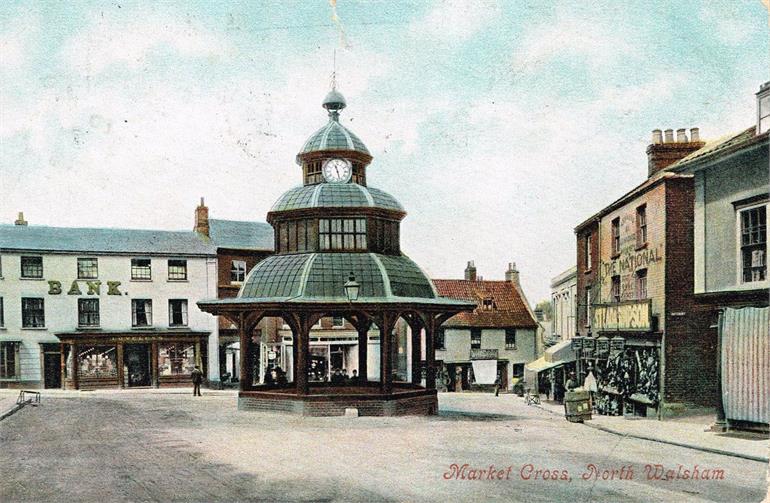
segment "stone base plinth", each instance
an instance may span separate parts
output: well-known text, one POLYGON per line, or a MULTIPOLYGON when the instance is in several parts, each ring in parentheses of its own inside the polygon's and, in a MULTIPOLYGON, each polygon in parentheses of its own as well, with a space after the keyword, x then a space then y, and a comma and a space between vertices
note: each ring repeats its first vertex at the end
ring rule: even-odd
POLYGON ((345 416, 345 409, 357 409, 359 416, 435 415, 439 411, 436 391, 413 386, 395 386, 390 394, 382 394, 377 387, 362 387, 326 386, 312 387, 307 395, 297 395, 294 389, 258 389, 239 392, 238 409, 246 411, 260 411, 286 413, 308 416, 345 416))

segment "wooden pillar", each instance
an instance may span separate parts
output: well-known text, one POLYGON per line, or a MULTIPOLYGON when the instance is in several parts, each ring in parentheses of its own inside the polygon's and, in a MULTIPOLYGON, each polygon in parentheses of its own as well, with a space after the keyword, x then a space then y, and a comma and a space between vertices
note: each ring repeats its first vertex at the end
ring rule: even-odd
POLYGON ((72 379, 73 385, 73 389, 79 389, 78 368, 79 364, 78 359, 78 345, 72 342, 70 351, 71 350, 73 357, 73 363, 72 368, 73 372, 72 379))
POLYGON ((366 327, 360 326, 357 328, 358 334, 358 361, 359 383, 364 386, 368 381, 368 365, 367 361, 368 357, 368 334, 369 326, 367 325, 366 327))
POLYGON ((434 315, 428 315, 427 322, 425 328, 425 344, 426 354, 425 358, 426 362, 426 389, 435 389, 435 348, 434 339, 436 327, 436 321, 434 315))
POLYGON ((296 349, 296 372, 295 377, 296 393, 299 395, 306 395, 309 393, 308 374, 309 332, 309 328, 303 315, 294 335, 294 341, 296 349))
POLYGON ((61 386, 61 390, 65 390, 66 388, 66 346, 64 343, 60 343, 60 364, 61 386))
POLYGON ((123 343, 117 343, 116 348, 116 360, 117 370, 118 388, 124 388, 124 347, 123 343))
POLYGON ((159 356, 159 351, 158 342, 153 341, 150 348, 151 354, 150 353, 151 377, 151 385, 156 388, 160 387, 159 386, 159 366, 158 362, 159 356))
POLYGON ((240 391, 247 391, 250 389, 249 368, 249 355, 250 341, 246 331, 244 315, 240 312, 239 317, 238 328, 240 352, 239 371, 239 387, 240 391))
POLYGON ((392 313, 383 313, 382 317, 379 324, 380 332, 380 390, 385 394, 390 394, 392 391, 392 375, 393 371, 392 352, 391 348, 392 344, 392 332, 397 316, 392 313))
POLYGON ((411 370, 412 376, 411 383, 418 385, 421 383, 421 363, 422 359, 421 342, 421 333, 422 329, 421 324, 415 322, 410 323, 411 335, 411 370))

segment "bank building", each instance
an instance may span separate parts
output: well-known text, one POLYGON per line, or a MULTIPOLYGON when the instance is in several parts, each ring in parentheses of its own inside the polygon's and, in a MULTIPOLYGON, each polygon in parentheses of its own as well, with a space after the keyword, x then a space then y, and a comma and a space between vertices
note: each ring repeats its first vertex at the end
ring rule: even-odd
POLYGON ((264 223, 207 219, 206 230, 171 231, 104 228, 73 228, 30 225, 20 214, 14 225, 0 223, 0 387, 84 389, 146 387, 190 386, 190 372, 197 364, 206 374, 208 382, 216 385, 227 361, 219 356, 226 349, 229 339, 220 342, 218 321, 197 308, 196 301, 217 295, 218 261, 227 258, 220 251, 243 247, 246 240, 251 248, 272 249, 272 230, 264 223))

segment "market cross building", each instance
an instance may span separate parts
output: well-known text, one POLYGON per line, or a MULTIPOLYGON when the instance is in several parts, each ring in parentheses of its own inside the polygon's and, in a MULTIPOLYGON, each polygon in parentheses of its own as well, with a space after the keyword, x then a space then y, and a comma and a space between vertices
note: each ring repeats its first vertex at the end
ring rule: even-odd
POLYGON ((400 222, 407 215, 400 203, 386 192, 368 186, 365 172, 373 157, 361 140, 340 123, 340 113, 346 106, 344 97, 333 88, 322 103, 329 116, 328 122, 308 139, 295 159, 302 170, 303 185, 289 190, 271 208, 266 220, 275 228, 275 254, 258 263, 249 273, 236 298, 202 301, 197 304, 205 311, 226 317, 239 328, 241 352, 248 353, 253 342, 251 334, 255 326, 266 317, 280 317, 291 328, 291 344, 285 356, 286 370, 273 384, 257 384, 251 377, 254 373, 249 359, 241 358, 239 407, 243 409, 262 409, 313 415, 343 415, 346 409, 354 409, 362 415, 436 414, 438 406, 435 385, 435 350, 433 338, 441 324, 456 313, 472 309, 476 306, 466 301, 440 297, 430 280, 415 263, 402 253, 400 245, 400 222), (310 332, 319 319, 329 316, 343 318, 356 328, 359 377, 355 383, 326 382, 311 369, 310 332), (412 348, 424 348, 423 360, 427 375, 425 387, 420 386, 421 375, 413 373, 411 382, 398 381, 394 375, 393 332, 400 317, 414 327, 412 348), (379 332, 379 367, 373 377, 369 370, 369 332, 374 324, 379 332))

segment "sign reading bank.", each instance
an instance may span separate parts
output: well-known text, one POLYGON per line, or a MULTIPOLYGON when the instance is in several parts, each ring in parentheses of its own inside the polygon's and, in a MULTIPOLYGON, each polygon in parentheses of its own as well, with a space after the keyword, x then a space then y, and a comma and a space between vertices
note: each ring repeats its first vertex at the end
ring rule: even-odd
POLYGON ((599 305, 593 306, 592 321, 592 327, 596 332, 607 331, 651 331, 651 305, 650 301, 642 301, 640 302, 627 302, 615 304, 599 305))

